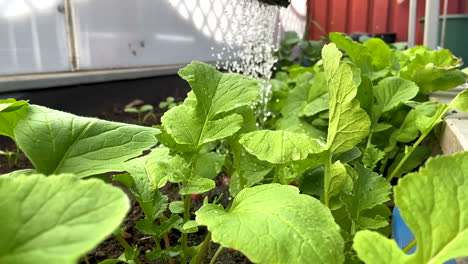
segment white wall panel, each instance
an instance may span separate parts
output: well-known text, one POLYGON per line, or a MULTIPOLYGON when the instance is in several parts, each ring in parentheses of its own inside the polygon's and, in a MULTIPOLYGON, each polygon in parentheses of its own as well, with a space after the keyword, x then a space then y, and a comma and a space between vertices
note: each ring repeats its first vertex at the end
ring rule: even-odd
POLYGON ((70 69, 68 47, 65 29, 65 15, 63 11, 62 4, 63 0, 0 0, 0 75, 12 74, 48 72, 66 71, 70 69))
POLYGON ((213 61, 211 47, 219 48, 220 44, 217 40, 222 39, 222 32, 220 28, 224 6, 227 0, 118 0, 80 1, 72 1, 76 33, 78 56, 78 65, 80 69, 113 68, 143 66, 152 66, 185 63, 195 60, 206 61, 213 61), (216 8, 214 2, 219 2, 216 8))

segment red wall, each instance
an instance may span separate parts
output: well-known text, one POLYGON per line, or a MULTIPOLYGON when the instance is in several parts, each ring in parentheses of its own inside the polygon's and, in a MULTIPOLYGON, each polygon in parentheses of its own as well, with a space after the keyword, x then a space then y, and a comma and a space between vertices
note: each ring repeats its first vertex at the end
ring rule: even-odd
MULTIPOLYGON (((311 24, 309 28, 309 39, 316 40, 330 32, 343 32, 347 33, 358 32, 381 33, 388 32, 397 33, 397 41, 406 41, 408 32, 408 22, 409 0, 405 0, 401 5, 398 0, 308 0, 308 12, 310 16, 325 32, 322 31, 318 26, 311 24)), ((448 14, 457 14, 468 13, 468 0, 448 0, 448 14)), ((424 16, 425 8, 425 0, 419 0, 417 14, 418 19, 424 16)), ((418 21, 416 30, 417 34, 416 43, 422 43, 422 26, 418 21)), ((440 9, 442 14, 444 0, 441 0, 440 9)))

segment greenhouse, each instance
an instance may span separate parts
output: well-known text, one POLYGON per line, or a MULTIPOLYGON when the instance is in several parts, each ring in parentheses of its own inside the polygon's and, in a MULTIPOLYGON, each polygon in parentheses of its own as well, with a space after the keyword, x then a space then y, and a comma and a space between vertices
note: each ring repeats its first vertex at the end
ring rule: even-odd
POLYGON ((468 65, 468 0, 46 0, 0 0, 0 231, 0 264, 225 264, 250 263, 273 264, 357 263, 376 264, 468 264, 468 65))

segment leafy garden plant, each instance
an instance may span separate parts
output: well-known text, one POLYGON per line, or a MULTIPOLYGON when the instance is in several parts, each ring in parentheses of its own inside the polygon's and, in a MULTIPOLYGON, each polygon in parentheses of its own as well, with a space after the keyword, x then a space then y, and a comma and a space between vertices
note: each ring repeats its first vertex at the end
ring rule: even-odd
POLYGON ((466 255, 468 242, 468 201, 463 194, 468 187, 468 152, 432 158, 418 171, 414 170, 428 159, 427 140, 450 109, 468 110, 468 92, 462 92, 449 104, 427 101, 427 93, 439 87, 449 88, 466 76, 455 67, 460 63, 446 51, 431 51, 421 48, 402 52, 385 48, 380 41, 371 39, 363 44, 356 43, 339 34, 331 34, 333 43, 326 45, 321 52, 322 60, 310 68, 297 66, 272 81, 273 94, 268 107, 276 113, 263 128, 258 126, 252 104, 260 97, 257 81, 238 74, 222 73, 206 63, 192 62, 178 73, 192 88, 184 102, 169 109, 161 119, 161 125, 151 128, 82 117, 11 99, 0 101, 0 134, 13 138, 35 167, 31 170, 14 171, 0 177, 0 234, 0 263, 74 263, 110 234, 123 246, 120 259, 109 259, 101 263, 141 263, 141 259, 158 260, 162 263, 204 263, 210 243, 214 242, 220 245, 210 262, 214 262, 224 247, 238 250, 255 263, 440 263, 450 259, 466 255), (136 223, 136 228, 155 242, 152 250, 145 252, 123 239, 121 225, 129 208, 129 200, 122 190, 102 181, 102 175, 111 172, 113 180, 122 184, 139 204, 145 216, 136 223), (408 256, 406 248, 401 251, 390 237, 389 219, 391 214, 389 204, 398 206, 404 219, 415 234, 416 253, 408 256), (200 209, 192 211, 192 195, 205 194, 216 187, 215 179, 220 173, 230 177, 229 192, 233 198, 230 204, 222 204, 219 196, 212 199, 206 196, 200 209), (201 226, 207 227, 205 238, 199 245, 189 244, 189 236, 201 231, 201 226), (171 200, 160 189, 169 184, 178 188, 179 197, 171 200), (181 235, 176 243, 168 238, 170 234, 181 235))

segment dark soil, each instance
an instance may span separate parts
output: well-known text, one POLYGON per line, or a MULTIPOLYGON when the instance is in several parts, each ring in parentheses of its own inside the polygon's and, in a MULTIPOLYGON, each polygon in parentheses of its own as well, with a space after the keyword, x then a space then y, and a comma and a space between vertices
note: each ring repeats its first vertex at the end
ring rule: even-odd
MULTIPOLYGON (((141 252, 140 257, 142 263, 162 263, 158 260, 149 260, 144 257, 145 254, 151 252, 155 245, 151 236, 144 235, 135 227, 135 223, 144 217, 143 212, 134 198, 129 194, 132 206, 122 226, 124 226, 126 231, 121 234, 130 245, 136 245, 141 252)), ((202 206, 204 197, 207 196, 210 202, 216 197, 221 196, 220 203, 226 207, 230 205, 231 199, 228 189, 229 178, 224 175, 220 175, 215 179, 216 187, 202 196, 196 197, 192 200, 192 212, 196 211, 202 206)), ((91 263, 98 263, 101 261, 112 258, 117 259, 124 251, 123 247, 111 236, 104 241, 95 249, 87 254, 87 260, 91 263)), ((126 113, 124 110, 125 106, 115 105, 112 110, 97 115, 97 118, 112 121, 133 124, 138 124, 137 116, 135 113, 126 113)), ((216 263, 227 264, 251 263, 242 253, 229 249, 223 249, 217 259, 216 263)), ((0 174, 6 173, 16 170, 33 168, 31 163, 22 152, 20 152, 18 162, 10 168, 5 156, 0 156, 0 174)), ((189 246, 194 246, 200 244, 208 233, 205 227, 200 227, 197 233, 188 234, 188 242, 189 246)), ((161 189, 161 192, 169 197, 169 202, 182 199, 179 194, 177 185, 169 183, 161 189)), ((144 124, 139 124, 148 126, 159 124, 162 115, 166 109, 160 109, 155 105, 154 110, 155 118, 148 118, 144 124)), ((16 151, 16 145, 13 140, 6 137, 0 137, 0 150, 16 151)), ((212 242, 207 251, 207 255, 202 263, 209 263, 211 258, 219 246, 218 244, 212 242)), ((168 235, 171 245, 177 244, 180 237, 180 232, 174 230, 168 235)), ((120 184, 115 182, 110 183, 121 188, 128 194, 128 190, 120 184)), ((86 264, 83 258, 79 263, 86 264)), ((179 259, 175 258, 175 263, 179 263, 179 259)))

